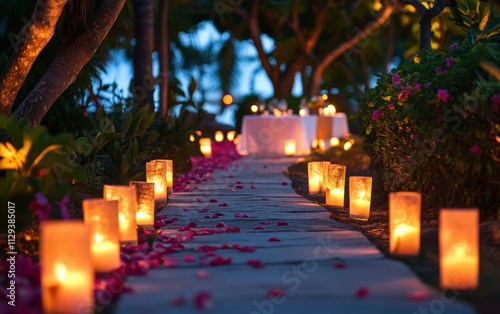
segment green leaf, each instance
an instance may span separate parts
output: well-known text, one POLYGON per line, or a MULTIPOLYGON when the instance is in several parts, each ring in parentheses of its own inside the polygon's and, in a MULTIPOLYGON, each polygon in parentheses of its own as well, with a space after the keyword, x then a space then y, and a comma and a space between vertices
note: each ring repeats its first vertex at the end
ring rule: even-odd
POLYGON ((372 129, 372 124, 370 123, 367 127, 365 132, 367 135, 371 133, 372 129))

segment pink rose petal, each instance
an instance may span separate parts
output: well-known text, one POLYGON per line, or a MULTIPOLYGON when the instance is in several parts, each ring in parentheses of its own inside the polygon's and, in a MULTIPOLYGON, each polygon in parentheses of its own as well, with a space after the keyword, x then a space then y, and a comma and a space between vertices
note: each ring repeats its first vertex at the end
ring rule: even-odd
POLYGON ((209 265, 212 266, 216 266, 227 265, 232 263, 232 258, 230 257, 224 258, 226 257, 221 256, 217 256, 209 262, 209 265))
POLYGON ((280 242, 281 240, 281 239, 276 237, 272 237, 267 240, 270 242, 280 242))
POLYGON ((271 288, 273 289, 269 289, 267 295, 270 298, 280 298, 286 295, 286 293, 283 289, 275 288, 271 288))
POLYGON ((201 270, 196 272, 196 277, 199 279, 205 279, 209 277, 210 277, 210 272, 201 270))
POLYGON ((184 296, 180 295, 174 298, 170 301, 170 304, 176 306, 184 305, 186 302, 186 300, 184 296))
POLYGON ((284 180, 281 184, 282 186, 286 186, 290 184, 289 183, 285 181, 284 180))
POLYGON ((251 259, 247 261, 248 262, 246 263, 254 268, 263 268, 265 266, 263 262, 257 259, 251 259))
POLYGON ((220 222, 216 224, 217 229, 218 228, 222 228, 225 227, 225 223, 224 222, 220 222))
POLYGON ((261 225, 258 225, 253 228, 255 230, 262 230, 265 228, 261 225))
POLYGON ((365 287, 362 287, 358 289, 355 294, 357 298, 363 298, 367 297, 369 293, 369 289, 365 287))
POLYGON ((238 246, 236 249, 240 252, 253 252, 255 251, 255 247, 251 246, 238 246))
POLYGON ((341 262, 338 262, 333 265, 335 267, 333 268, 340 269, 344 269, 346 267, 345 263, 341 262))
POLYGON ((219 202, 215 199, 210 199, 209 202, 214 203, 216 203, 219 202))
POLYGON ((183 261, 186 262, 195 262, 196 260, 194 256, 190 255, 187 255, 183 257, 183 261))
POLYGON ((228 206, 228 204, 226 203, 221 203, 217 206, 228 206))
POLYGON ((271 222, 265 221, 260 223, 262 225, 271 225, 271 222))
POLYGON ((427 291, 423 290, 415 290, 417 291, 412 291, 408 296, 410 300, 415 301, 421 301, 426 299, 429 297, 429 293, 427 291))
POLYGON ((188 227, 197 227, 197 223, 195 222, 190 222, 189 224, 188 222, 188 227))
POLYGON ((208 292, 203 291, 198 293, 197 293, 194 298, 194 303, 197 309, 204 311, 209 309, 212 308, 213 304, 213 299, 212 295, 208 292))
POLYGON ((197 211, 200 213, 206 213, 209 211, 207 210, 209 209, 205 208, 197 211))
POLYGON ((276 225, 279 226, 287 226, 288 224, 288 222, 284 221, 278 221, 276 225))
POLYGON ((261 198, 261 200, 266 201, 270 200, 267 198, 261 198))
POLYGON ((196 252, 205 252, 216 251, 217 249, 217 247, 215 246, 205 245, 201 245, 203 246, 199 246, 196 248, 195 249, 196 252))

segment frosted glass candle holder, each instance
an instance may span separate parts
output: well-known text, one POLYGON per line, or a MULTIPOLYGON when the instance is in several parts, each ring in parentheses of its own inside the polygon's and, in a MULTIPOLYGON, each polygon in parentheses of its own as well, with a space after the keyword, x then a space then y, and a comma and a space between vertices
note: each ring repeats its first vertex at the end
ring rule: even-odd
POLYGON ((390 241, 390 252, 394 255, 400 255, 415 256, 419 254, 420 244, 420 233, 421 221, 420 217, 421 209, 421 194, 416 192, 393 192, 389 194, 389 219, 390 241))
POLYGON ((350 217, 351 219, 364 220, 368 220, 370 212, 371 197, 372 183, 372 178, 364 176, 351 176, 349 179, 349 195, 350 217))

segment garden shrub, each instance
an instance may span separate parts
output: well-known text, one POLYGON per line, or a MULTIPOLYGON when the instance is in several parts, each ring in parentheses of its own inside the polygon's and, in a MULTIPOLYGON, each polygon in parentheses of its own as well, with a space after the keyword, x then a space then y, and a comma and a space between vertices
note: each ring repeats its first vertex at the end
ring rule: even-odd
POLYGON ((500 199, 500 83, 481 67, 481 63, 500 64, 500 44, 493 42, 478 44, 465 42, 451 44, 445 51, 421 51, 415 59, 401 65, 390 73, 380 77, 375 88, 368 90, 360 98, 360 104, 356 116, 363 125, 365 147, 372 160, 372 166, 382 180, 386 191, 397 191, 402 190, 422 192, 425 207, 479 207, 483 218, 490 218, 499 213, 500 199))

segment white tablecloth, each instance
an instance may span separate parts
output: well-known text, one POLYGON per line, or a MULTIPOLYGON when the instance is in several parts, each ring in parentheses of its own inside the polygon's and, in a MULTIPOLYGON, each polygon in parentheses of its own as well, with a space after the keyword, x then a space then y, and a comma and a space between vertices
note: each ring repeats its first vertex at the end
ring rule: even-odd
POLYGON ((243 118, 242 128, 237 147, 239 153, 243 155, 254 154, 273 154, 284 155, 285 140, 294 139, 296 144, 296 155, 306 155, 310 153, 311 145, 315 139, 329 139, 334 136, 340 138, 349 132, 346 115, 343 113, 338 113, 333 116, 325 117, 312 115, 310 116, 304 116, 292 115, 277 117, 273 115, 248 115, 243 118))

